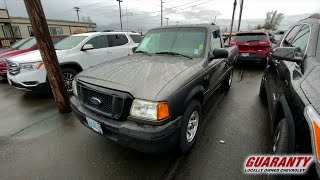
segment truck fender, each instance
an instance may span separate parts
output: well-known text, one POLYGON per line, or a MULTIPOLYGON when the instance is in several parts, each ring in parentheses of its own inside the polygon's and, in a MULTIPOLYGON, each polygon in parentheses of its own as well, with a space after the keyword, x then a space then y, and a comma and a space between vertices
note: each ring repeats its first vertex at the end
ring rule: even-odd
POLYGON ((283 113, 288 122, 289 130, 289 153, 294 153, 295 149, 295 127, 294 122, 291 111, 288 105, 287 101, 283 95, 281 95, 278 99, 273 112, 271 124, 272 134, 272 136, 280 120, 284 117, 280 117, 281 119, 278 118, 277 116, 279 112, 283 111, 283 113))
POLYGON ((189 92, 184 102, 184 108, 186 108, 187 107, 189 102, 195 97, 201 95, 199 96, 202 96, 197 98, 202 98, 202 99, 198 99, 202 105, 203 100, 204 92, 205 92, 204 88, 200 85, 199 85, 195 87, 190 91, 189 92))

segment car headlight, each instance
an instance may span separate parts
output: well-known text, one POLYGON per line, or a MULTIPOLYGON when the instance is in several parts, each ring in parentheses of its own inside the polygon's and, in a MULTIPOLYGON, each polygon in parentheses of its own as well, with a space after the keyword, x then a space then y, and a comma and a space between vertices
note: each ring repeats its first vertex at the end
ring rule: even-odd
POLYGON ((77 83, 75 79, 72 81, 73 94, 76 96, 78 96, 77 87, 77 83))
POLYGON ((304 111, 304 115, 308 123, 310 131, 312 142, 313 149, 313 153, 315 157, 315 160, 319 165, 320 161, 320 117, 319 115, 311 105, 307 105, 309 106, 306 106, 304 111))
POLYGON ((37 70, 41 68, 44 63, 42 62, 35 62, 31 63, 21 63, 20 66, 21 69, 32 71, 33 70, 37 70))
POLYGON ((142 118, 148 120, 155 120, 153 121, 159 120, 157 121, 162 120, 168 117, 169 117, 169 107, 167 102, 155 102, 138 99, 135 99, 132 104, 130 112, 130 115, 134 117, 142 118))

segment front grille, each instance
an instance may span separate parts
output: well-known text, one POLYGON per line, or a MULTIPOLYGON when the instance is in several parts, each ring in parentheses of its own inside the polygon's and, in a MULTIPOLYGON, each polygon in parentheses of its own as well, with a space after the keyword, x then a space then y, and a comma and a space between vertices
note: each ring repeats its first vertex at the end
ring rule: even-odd
POLYGON ((132 103, 131 98, 128 98, 128 95, 121 95, 126 93, 117 92, 116 91, 98 87, 94 87, 94 89, 85 85, 81 83, 77 83, 78 95, 80 100, 85 107, 99 114, 116 119, 118 119, 124 115, 126 115, 128 111, 128 103, 132 103))
POLYGON ((8 70, 9 74, 14 76, 15 75, 19 74, 20 73, 20 69, 19 64, 14 62, 8 61, 7 62, 8 70))

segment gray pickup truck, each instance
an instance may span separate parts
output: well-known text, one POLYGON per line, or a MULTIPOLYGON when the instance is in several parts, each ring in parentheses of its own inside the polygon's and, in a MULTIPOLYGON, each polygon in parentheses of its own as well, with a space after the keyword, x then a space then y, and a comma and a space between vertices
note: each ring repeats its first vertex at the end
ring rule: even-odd
POLYGON ((187 152, 193 145, 197 135, 197 131, 202 119, 202 106, 217 89, 229 90, 232 82, 233 66, 238 50, 236 46, 224 48, 219 27, 213 24, 200 25, 169 26, 150 30, 139 45, 134 54, 130 56, 101 64, 84 71, 77 75, 73 82, 74 95, 71 100, 73 112, 83 125, 106 137, 123 145, 148 153, 155 153, 175 149, 182 153, 187 152))

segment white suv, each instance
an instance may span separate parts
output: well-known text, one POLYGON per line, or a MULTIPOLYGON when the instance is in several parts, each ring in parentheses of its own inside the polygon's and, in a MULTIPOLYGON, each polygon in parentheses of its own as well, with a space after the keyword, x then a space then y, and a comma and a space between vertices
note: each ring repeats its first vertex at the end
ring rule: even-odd
MULTIPOLYGON (((84 33, 70 36, 55 45, 56 52, 63 75, 66 88, 68 93, 72 93, 72 81, 76 74, 88 68, 104 62, 117 59, 122 57, 131 55, 133 51, 138 45, 142 38, 138 33, 124 32, 95 32, 93 33, 84 33)), ((30 52, 7 59, 8 69, 7 77, 10 85, 14 87, 25 91, 42 92, 50 92, 49 84, 47 80, 47 73, 39 51, 30 52)))

